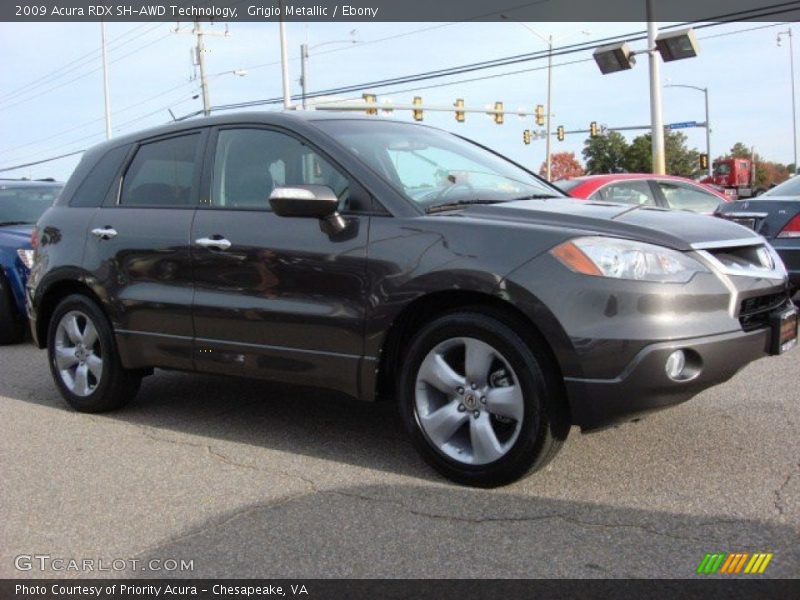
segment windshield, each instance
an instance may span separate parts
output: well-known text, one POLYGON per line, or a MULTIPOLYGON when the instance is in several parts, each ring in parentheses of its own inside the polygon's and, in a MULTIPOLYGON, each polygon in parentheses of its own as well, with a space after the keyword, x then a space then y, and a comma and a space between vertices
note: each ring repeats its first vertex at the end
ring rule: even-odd
POLYGON ((374 170, 382 175, 410 200, 423 208, 448 203, 483 201, 505 201, 533 196, 560 196, 560 193, 532 174, 491 152, 451 134, 430 128, 402 123, 356 120, 320 120, 315 123, 354 153, 374 170))
POLYGON ((0 183, 0 225, 7 224, 35 224, 43 212, 52 205, 61 190, 61 186, 49 185, 45 186, 23 185, 16 186, 0 183))
POLYGON ((766 192, 761 196, 800 196, 800 176, 794 176, 766 192))
POLYGON ((714 175, 728 175, 731 170, 729 163, 720 163, 714 166, 714 175))

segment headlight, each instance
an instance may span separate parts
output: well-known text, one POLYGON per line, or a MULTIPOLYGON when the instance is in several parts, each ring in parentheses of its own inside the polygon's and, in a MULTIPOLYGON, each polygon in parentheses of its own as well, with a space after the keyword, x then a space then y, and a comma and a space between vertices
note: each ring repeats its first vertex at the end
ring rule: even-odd
POLYGON ((17 252, 18 256, 25 267, 30 270, 33 265, 34 255, 34 251, 30 249, 18 249, 17 252))
POLYGON ((587 275, 633 280, 682 283, 689 281, 696 273, 709 271, 701 263, 684 254, 665 247, 629 240, 604 237, 584 237, 571 240, 553 248, 550 253, 562 263, 573 271, 587 275))

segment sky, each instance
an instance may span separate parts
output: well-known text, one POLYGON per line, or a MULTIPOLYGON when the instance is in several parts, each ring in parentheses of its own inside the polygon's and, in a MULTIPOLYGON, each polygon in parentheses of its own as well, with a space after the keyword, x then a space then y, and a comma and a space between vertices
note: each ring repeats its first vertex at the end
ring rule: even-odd
MULTIPOLYGON (((5 59, 0 75, 0 169, 85 149, 105 139, 99 23, 0 23, 0 55, 5 59)), ((299 45, 307 40, 311 47, 309 78, 311 91, 404 75, 546 49, 544 42, 516 21, 488 23, 287 23, 292 92, 299 93, 299 45)), ((713 158, 741 140, 767 159, 783 163, 793 163, 791 75, 788 38, 778 47, 775 36, 790 25, 748 22, 721 25, 697 31, 701 53, 696 58, 661 64, 662 84, 682 84, 709 88, 713 158)), ((109 23, 107 32, 113 135, 129 133, 170 121, 170 109, 177 117, 202 109, 202 103, 190 56, 195 37, 187 33, 173 33, 176 23, 109 23)), ((644 55, 631 71, 602 76, 588 51, 554 59, 552 104, 553 128, 588 129, 590 121, 613 126, 644 126, 650 122, 648 67, 644 55)), ((206 36, 206 57, 211 105, 271 98, 282 95, 278 25, 274 23, 230 23, 227 36, 206 36), (245 77, 231 73, 244 68, 245 77)), ((462 97, 468 107, 485 107, 501 100, 507 109, 531 109, 546 100, 546 60, 377 90, 379 99, 409 104, 415 94, 431 105, 450 104, 462 97), (521 70, 529 71, 468 83, 460 80, 521 70)), ((468 113, 466 123, 457 123, 452 113, 426 113, 423 122, 470 137, 537 171, 545 157, 545 140, 523 145, 523 129, 536 128, 532 121, 509 115, 501 126, 485 115, 468 113)), ((645 23, 527 23, 543 37, 553 35, 555 46, 644 31, 645 23)), ((694 90, 664 87, 663 106, 665 123, 705 120, 703 94, 694 90)), ((0 177, 68 178, 81 156, 75 156, 2 173, 0 177)), ((579 158, 586 135, 571 135, 563 142, 553 141, 553 152, 574 152, 579 158)), ((685 129, 689 146, 705 152, 705 130, 685 129)), ((224 34, 224 25, 205 26, 208 32, 224 34)), ((394 113, 393 118, 412 121, 409 113, 394 113)), ((634 42, 633 49, 643 49, 643 42, 634 42)), ((625 133, 629 139, 645 131, 625 133)))

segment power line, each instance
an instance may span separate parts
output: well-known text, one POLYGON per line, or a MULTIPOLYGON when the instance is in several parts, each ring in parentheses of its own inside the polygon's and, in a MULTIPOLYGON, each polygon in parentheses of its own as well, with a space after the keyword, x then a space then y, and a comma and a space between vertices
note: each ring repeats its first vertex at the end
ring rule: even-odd
MULTIPOLYGON (((37 89, 50 84, 89 65, 100 56, 101 50, 98 49, 91 52, 82 58, 67 64, 59 70, 52 72, 0 97, 0 104, 4 104, 37 89), (68 66, 78 61, 78 63, 71 67, 68 66), (93 58, 85 59, 88 55, 93 58), (92 57, 95 53, 98 57, 92 57)), ((130 33, 143 26, 138 27, 112 40, 108 45, 109 51, 114 52, 131 42, 148 34, 162 25, 159 23, 152 28, 138 35, 120 43, 120 40, 130 33)), ((99 69, 95 69, 86 73, 87 75, 99 69)))
MULTIPOLYGON (((65 134, 104 120, 104 117, 99 117, 75 125, 69 128, 50 135, 6 150, 0 150, 0 154, 6 154, 13 153, 21 149, 42 143, 60 137, 65 134)), ((115 110, 115 114, 119 114, 141 106, 166 95, 178 89, 184 88, 189 85, 195 85, 191 80, 183 83, 136 102, 115 110)))
MULTIPOLYGON (((385 87, 435 78, 450 76, 478 70, 537 60, 548 57, 549 51, 540 51, 455 67, 411 75, 319 91, 308 95, 314 97, 380 87, 385 87)), ((749 15, 748 19, 737 18, 739 22, 790 12, 786 7, 792 5, 796 10, 800 2, 785 2, 766 7, 711 17, 702 21, 713 21, 699 25, 694 29, 701 29, 729 24, 738 17, 749 15)), ((592 49, 598 45, 614 40, 625 39, 629 41, 638 41, 645 39, 644 32, 633 32, 626 35, 613 36, 588 42, 563 46, 552 52, 552 56, 562 56, 592 49)), ((401 90, 395 90, 391 93, 431 88, 512 75, 540 69, 539 68, 514 71, 458 81, 401 90)), ((282 103, 283 97, 217 106, 212 110, 225 110, 269 104, 282 103)), ((694 21, 662 28, 668 30, 702 22, 694 21)), ((769 26, 760 26, 719 35, 730 35, 747 31, 765 28, 769 26)), ((553 67, 565 66, 582 62, 589 62, 591 58, 558 64, 553 67)), ((4 171, 31 166, 27 164, 0 170, 4 171)), ((194 116, 199 113, 192 113, 182 118, 194 116)), ((706 39, 720 36, 706 36, 706 39)), ((36 164, 49 161, 46 159, 36 164)))
MULTIPOLYGON (((3 102, 12 97, 42 81, 49 81, 55 78, 62 76, 65 72, 69 72, 77 67, 71 67, 77 63, 83 63, 92 58, 99 59, 101 50, 98 48, 66 63, 57 69, 28 82, 17 88, 6 92, 0 95, 0 102, 3 102)), ((147 25, 146 23, 137 26, 125 32, 113 40, 108 46, 114 45, 124 38, 147 25)))
MULTIPOLYGON (((103 67, 99 66, 77 76, 42 90, 29 90, 32 94, 26 96, 22 94, 23 98, 18 96, 9 104, 0 101, 0 111, 9 109, 20 104, 26 103, 50 92, 63 87, 99 71, 103 67)), ((110 60, 108 64, 113 64, 130 56, 170 36, 168 33, 135 48, 129 52, 110 60)))

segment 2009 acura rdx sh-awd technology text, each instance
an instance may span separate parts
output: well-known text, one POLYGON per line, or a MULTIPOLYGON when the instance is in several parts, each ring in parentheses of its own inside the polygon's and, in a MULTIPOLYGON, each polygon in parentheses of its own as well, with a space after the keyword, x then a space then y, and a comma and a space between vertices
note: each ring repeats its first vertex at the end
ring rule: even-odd
POLYGON ((443 475, 468 485, 491 486, 509 482, 552 459, 573 424, 588 430, 686 400, 763 355, 783 353, 796 343, 798 316, 788 297, 786 271, 773 249, 751 230, 716 218, 658 208, 570 200, 525 169, 472 142, 432 128, 377 119, 326 116, 313 112, 240 114, 178 123, 102 144, 87 152, 54 207, 43 215, 35 232, 35 263, 27 288, 31 324, 37 344, 48 349, 52 374, 61 393, 78 411, 97 412, 120 407, 136 394, 141 379, 155 367, 265 378, 333 389, 361 399, 395 398, 417 449, 443 475))

